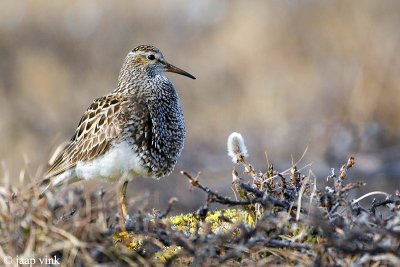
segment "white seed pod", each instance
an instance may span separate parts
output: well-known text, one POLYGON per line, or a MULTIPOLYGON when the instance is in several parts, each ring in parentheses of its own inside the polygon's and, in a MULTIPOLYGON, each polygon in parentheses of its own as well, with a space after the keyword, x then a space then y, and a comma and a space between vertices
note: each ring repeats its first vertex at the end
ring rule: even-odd
POLYGON ((241 134, 236 132, 234 132, 229 135, 227 142, 227 146, 228 154, 232 159, 233 163, 237 163, 241 157, 245 158, 248 157, 248 152, 244 142, 244 140, 241 134))

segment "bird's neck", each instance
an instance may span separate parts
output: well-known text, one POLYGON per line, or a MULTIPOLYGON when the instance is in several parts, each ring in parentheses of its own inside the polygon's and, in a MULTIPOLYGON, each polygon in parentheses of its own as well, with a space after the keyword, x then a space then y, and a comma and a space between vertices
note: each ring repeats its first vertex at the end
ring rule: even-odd
MULTIPOLYGON (((123 67, 119 75, 117 88, 114 92, 142 101, 147 105, 152 112, 157 112, 180 113, 180 107, 179 98, 175 87, 169 79, 165 75, 163 72, 153 73, 149 73, 141 69, 123 67)), ((153 116, 157 116, 160 114, 150 114, 153 116)))
POLYGON ((123 67, 120 72, 119 74, 117 88, 113 91, 123 94, 127 94, 125 95, 132 93, 132 89, 136 87, 140 87, 140 84, 145 84, 149 78, 147 77, 146 73, 143 72, 139 70, 133 69, 131 69, 123 67))
POLYGON ((164 73, 148 73, 143 71, 127 70, 122 69, 119 75, 117 87, 114 91, 124 95, 130 96, 134 96, 151 100, 155 98, 158 99, 169 98, 173 98, 177 97, 177 93, 174 86, 170 80, 166 77, 164 73))

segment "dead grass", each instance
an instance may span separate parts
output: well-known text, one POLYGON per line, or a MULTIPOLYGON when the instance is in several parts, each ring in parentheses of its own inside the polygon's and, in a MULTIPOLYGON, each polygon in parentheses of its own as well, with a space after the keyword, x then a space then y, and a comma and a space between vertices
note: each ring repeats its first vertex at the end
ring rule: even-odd
POLYGON ((398 191, 393 195, 387 194, 384 199, 374 199, 368 204, 360 205, 361 199, 383 192, 372 192, 355 200, 349 198, 349 193, 363 186, 364 182, 347 182, 355 162, 352 158, 340 168, 337 175, 334 170, 328 177, 331 185, 320 189, 309 168, 298 168, 294 165, 284 172, 278 172, 270 165, 266 173, 259 172, 242 157, 238 155, 232 183, 238 199, 224 196, 202 184, 201 177, 183 173, 190 182, 191 186, 205 192, 206 200, 195 213, 170 216, 170 212, 177 200, 173 198, 167 211, 149 211, 150 207, 143 207, 130 214, 130 218, 121 226, 116 200, 105 203, 103 191, 92 192, 88 189, 66 187, 59 191, 49 193, 45 199, 38 200, 37 192, 29 191, 23 186, 11 186, 7 172, 0 187, 0 258, 11 256, 15 264, 18 259, 38 259, 46 257, 58 259, 63 266, 97 266, 174 265, 213 266, 221 265, 238 266, 249 266, 270 264, 307 266, 312 265, 336 265, 349 266, 353 264, 372 266, 377 265, 394 266, 400 264, 400 200, 398 191), (225 208, 218 211, 212 211, 212 203, 221 203, 225 208))

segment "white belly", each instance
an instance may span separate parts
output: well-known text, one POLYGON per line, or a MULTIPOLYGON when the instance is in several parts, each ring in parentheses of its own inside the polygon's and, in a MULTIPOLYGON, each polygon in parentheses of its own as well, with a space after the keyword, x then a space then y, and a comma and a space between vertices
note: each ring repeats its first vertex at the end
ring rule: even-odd
POLYGON ((115 181, 126 175, 127 180, 139 176, 147 176, 148 174, 146 169, 142 166, 138 156, 130 147, 127 142, 121 142, 113 147, 104 154, 90 161, 82 162, 78 162, 75 168, 75 175, 78 180, 101 179, 109 181, 115 181))

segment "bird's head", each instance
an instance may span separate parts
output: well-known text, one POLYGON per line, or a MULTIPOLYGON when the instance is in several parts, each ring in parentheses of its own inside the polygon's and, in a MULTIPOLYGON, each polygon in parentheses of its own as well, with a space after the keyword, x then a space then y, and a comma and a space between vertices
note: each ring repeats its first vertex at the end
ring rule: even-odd
POLYGON ((140 71, 149 75, 152 76, 166 72, 171 72, 183 75, 192 79, 196 79, 193 75, 169 63, 165 60, 163 55, 159 49, 153 46, 145 45, 140 45, 133 49, 127 56, 125 62, 128 66, 133 67, 136 71, 140 71))

